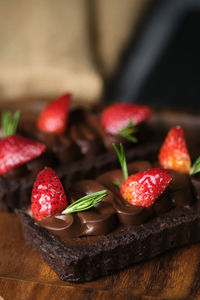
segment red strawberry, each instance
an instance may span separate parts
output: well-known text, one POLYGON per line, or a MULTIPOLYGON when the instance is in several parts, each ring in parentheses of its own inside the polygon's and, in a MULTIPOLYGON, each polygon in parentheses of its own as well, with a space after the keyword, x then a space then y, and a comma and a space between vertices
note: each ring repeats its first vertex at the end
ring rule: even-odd
POLYGON ((133 205, 141 206, 146 207, 150 207, 156 200, 164 191, 172 179, 171 173, 166 170, 159 168, 155 168, 137 173, 130 176, 123 182, 121 187, 120 192, 123 198, 128 202, 133 205))
POLYGON ((4 138, 0 141, 0 175, 5 173, 12 169, 24 164, 29 161, 41 155, 46 150, 46 146, 43 144, 39 142, 35 141, 16 135, 12 135, 4 138))
POLYGON ((68 116, 69 107, 71 98, 71 94, 68 93, 54 100, 46 106, 39 116, 37 123, 37 125, 38 129, 44 132, 54 133, 59 134, 63 134, 66 129, 66 127, 68 116))
POLYGON ((191 168, 191 162, 186 143, 185 136, 183 129, 179 126, 176 126, 170 130, 160 150, 159 157, 159 161, 160 165, 164 168, 176 170, 182 173, 189 173, 189 172, 191 168))
POLYGON ((138 124, 149 118, 152 114, 152 110, 148 107, 135 104, 127 103, 117 103, 110 106, 103 111, 102 116, 102 120, 101 118, 102 125, 105 131, 110 134, 115 135, 118 133, 132 120, 133 124, 138 124))
POLYGON ((65 193, 62 185, 58 177, 54 171, 50 168, 44 168, 38 175, 34 184, 32 192, 31 201, 31 207, 34 218, 39 221, 62 211, 68 206, 65 193))

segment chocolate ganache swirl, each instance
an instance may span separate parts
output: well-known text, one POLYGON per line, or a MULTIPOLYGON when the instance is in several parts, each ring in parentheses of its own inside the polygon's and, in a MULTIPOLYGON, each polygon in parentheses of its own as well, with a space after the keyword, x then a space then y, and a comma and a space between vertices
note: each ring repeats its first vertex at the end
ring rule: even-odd
MULTIPOLYGON (((38 222, 42 226, 55 235, 61 237, 73 237, 92 236, 105 235, 115 230, 121 226, 136 226, 142 224, 151 218, 162 217, 162 215, 170 214, 171 212, 180 208, 191 206, 194 198, 191 182, 189 176, 171 170, 173 178, 172 182, 162 195, 157 200, 152 207, 148 208, 130 205, 122 199, 119 192, 119 188, 114 185, 112 181, 116 181, 122 184, 123 178, 121 170, 116 169, 105 173, 97 177, 96 180, 83 180, 75 182, 70 188, 67 195, 68 202, 71 203, 83 196, 106 188, 110 194, 105 199, 89 210, 65 215, 59 213, 38 222)), ((138 161, 128 165, 129 174, 133 174, 137 172, 145 170, 152 167, 148 161, 138 161)))

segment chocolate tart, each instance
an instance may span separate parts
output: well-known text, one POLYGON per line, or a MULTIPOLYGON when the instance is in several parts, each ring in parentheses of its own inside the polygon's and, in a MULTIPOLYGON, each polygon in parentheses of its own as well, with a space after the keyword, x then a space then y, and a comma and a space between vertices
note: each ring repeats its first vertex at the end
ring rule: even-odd
MULTIPOLYGON (((94 279, 120 270, 133 264, 149 259, 165 252, 171 249, 200 241, 200 207, 199 198, 200 192, 198 182, 199 178, 195 176, 195 184, 189 176, 180 174, 171 170, 173 179, 166 191, 159 197, 152 207, 148 208, 144 208, 128 205, 120 198, 118 188, 113 185, 113 180, 122 181, 122 175, 120 170, 113 170, 100 175, 94 180, 83 180, 73 183, 69 189, 68 199, 73 199, 87 193, 96 191, 104 187, 111 193, 99 204, 95 207, 87 211, 65 216, 58 214, 37 223, 32 217, 29 209, 23 210, 17 210, 17 214, 20 216, 22 224, 25 239, 30 246, 37 251, 42 258, 58 275, 62 280, 74 282, 80 282, 89 281, 94 279)), ((133 173, 145 169, 151 164, 143 161, 129 164, 129 173, 133 173)))
POLYGON ((29 205, 30 194, 33 183, 38 172, 44 168, 44 166, 53 167, 60 177, 63 182, 68 185, 75 180, 96 176, 105 170, 117 167, 117 162, 113 153, 112 142, 118 143, 123 142, 127 151, 128 162, 135 159, 144 159, 152 160, 156 152, 159 147, 159 143, 156 135, 150 134, 151 128, 146 124, 139 125, 138 136, 139 141, 136 145, 130 142, 126 142, 124 138, 114 137, 104 132, 100 125, 100 112, 102 108, 93 107, 89 109, 83 108, 75 108, 70 112, 68 128, 67 132, 62 135, 47 134, 38 131, 35 126, 37 117, 37 114, 28 118, 32 112, 27 113, 22 119, 19 125, 19 133, 26 137, 42 141, 47 147, 47 151, 40 157, 22 166, 12 170, 0 177, 0 209, 5 210, 12 211, 16 208, 20 208, 29 205))
POLYGON ((131 143, 126 139, 122 137, 112 135, 105 132, 101 125, 101 117, 103 109, 101 106, 94 106, 90 108, 78 107, 70 110, 66 132, 60 135, 56 134, 42 132, 37 129, 36 122, 37 117, 34 119, 21 123, 19 129, 23 135, 31 137, 44 143, 48 147, 49 151, 52 151, 56 157, 59 164, 68 164, 73 161, 81 160, 82 158, 93 157, 106 152, 114 151, 112 144, 113 142, 117 144, 122 142, 125 148, 125 149, 136 148, 144 142, 152 142, 156 141, 156 136, 154 136, 150 128, 147 124, 147 121, 137 125, 137 130, 134 135, 138 138, 138 144, 131 143))
MULTIPOLYGON (((0 176, 0 209, 3 210, 14 211, 15 208, 21 208, 26 207, 30 204, 31 190, 37 174, 44 166, 48 166, 53 167, 60 178, 65 188, 67 189, 73 181, 85 178, 94 178, 104 171, 119 167, 118 166, 118 161, 116 160, 116 156, 110 153, 104 153, 95 157, 89 158, 76 162, 72 163, 67 166, 55 166, 55 162, 50 159, 45 165, 43 159, 39 158, 19 168, 14 169, 4 176, 0 176), (27 168, 32 169, 32 172, 27 173, 27 168)), ((144 143, 143 147, 139 145, 132 149, 127 150, 126 153, 127 161, 130 162, 133 158, 138 159, 146 158, 151 161, 154 159, 158 147, 157 143, 153 144, 144 143)))

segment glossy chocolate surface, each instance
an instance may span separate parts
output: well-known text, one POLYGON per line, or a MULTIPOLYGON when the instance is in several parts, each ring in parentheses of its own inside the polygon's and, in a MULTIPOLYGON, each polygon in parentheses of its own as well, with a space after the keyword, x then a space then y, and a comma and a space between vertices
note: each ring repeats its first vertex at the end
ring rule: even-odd
MULTIPOLYGON (((119 188, 114 185, 113 180, 121 183, 123 179, 121 170, 112 170, 99 176, 94 180, 83 180, 75 182, 68 191, 68 203, 72 202, 83 196, 106 188, 108 190, 109 194, 104 200, 89 210, 68 215, 57 214, 39 222, 38 223, 52 233, 57 236, 63 241, 71 237, 98 236, 108 234, 116 230, 122 230, 128 226, 137 226, 146 222, 150 219, 173 214, 173 212, 183 208, 189 208, 194 202, 195 198, 190 178, 188 175, 177 173, 179 172, 172 171, 173 180, 165 191, 157 200, 151 208, 146 208, 137 206, 133 206, 125 202, 121 197, 119 192, 119 188)), ((129 174, 133 174, 140 171, 145 170, 151 167, 150 163, 146 161, 138 161, 128 165, 129 174)))

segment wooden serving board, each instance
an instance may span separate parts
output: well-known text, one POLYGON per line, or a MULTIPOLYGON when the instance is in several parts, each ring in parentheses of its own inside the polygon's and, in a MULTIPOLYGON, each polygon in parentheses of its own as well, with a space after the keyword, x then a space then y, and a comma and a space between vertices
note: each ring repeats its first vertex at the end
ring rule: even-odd
MULTIPOLYGON (((9 299, 21 300, 54 299, 58 300, 63 299, 92 299, 96 300, 109 299, 159 299, 200 299, 200 244, 193 245, 171 251, 163 255, 146 262, 138 264, 116 274, 87 283, 81 284, 72 284, 60 280, 47 264, 42 261, 38 254, 28 247, 24 241, 18 217, 12 213, 0 212, 0 299, 11 300, 9 299)), ((157 128, 160 134, 164 136, 168 128, 177 124, 181 124, 185 128, 190 150, 194 157, 200 153, 200 123, 199 112, 194 113, 163 110, 155 114, 151 122, 152 127, 157 128)))
POLYGON ((138 264, 116 274, 87 283, 81 284, 72 284, 59 280, 56 274, 50 268, 47 264, 42 261, 38 254, 29 248, 24 241, 20 226, 20 222, 17 216, 11 213, 0 212, 0 296, 7 300, 13 299, 17 300, 54 299, 93 299, 97 300, 108 299, 170 299, 200 299, 200 244, 194 245, 180 249, 171 251, 166 254, 146 262, 138 264))

